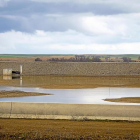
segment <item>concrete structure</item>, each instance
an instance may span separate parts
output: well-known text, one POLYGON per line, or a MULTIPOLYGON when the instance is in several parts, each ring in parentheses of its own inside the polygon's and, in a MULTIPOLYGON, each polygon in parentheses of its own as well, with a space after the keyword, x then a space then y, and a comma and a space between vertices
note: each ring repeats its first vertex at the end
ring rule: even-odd
POLYGON ((113 63, 101 62, 103 63, 95 62, 16 62, 9 61, 5 62, 0 62, 0 75, 2 75, 2 73, 3 69, 10 68, 12 68, 14 72, 15 71, 20 71, 20 65, 24 66, 23 67, 22 75, 63 75, 82 76, 116 76, 121 75, 119 76, 132 75, 136 75, 136 76, 140 75, 140 63, 113 63))
POLYGON ((20 75, 22 75, 22 65, 20 65, 20 75))
POLYGON ((27 103, 7 102, 0 102, 0 118, 26 118, 45 119, 65 119, 76 120, 74 119, 86 120, 91 119, 89 120, 94 120, 98 119, 103 120, 109 119, 107 120, 125 120, 136 121, 140 121, 140 106, 138 105, 103 105, 83 104, 64 104, 54 103, 56 104, 50 103, 27 103))
POLYGON ((4 76, 8 76, 12 75, 12 69, 3 69, 3 74, 4 76))

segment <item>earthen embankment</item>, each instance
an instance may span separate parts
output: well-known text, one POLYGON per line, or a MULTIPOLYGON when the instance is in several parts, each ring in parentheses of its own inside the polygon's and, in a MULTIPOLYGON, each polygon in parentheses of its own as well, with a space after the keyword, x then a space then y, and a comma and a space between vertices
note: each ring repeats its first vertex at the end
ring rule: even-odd
POLYGON ((107 120, 105 119, 112 120, 125 120, 136 121, 140 121, 140 106, 138 105, 106 105, 86 104, 66 104, 54 103, 56 104, 50 103, 27 103, 7 102, 0 102, 0 118, 26 118, 45 119, 57 119, 84 120, 84 119, 87 120, 87 119, 92 120, 100 119, 101 120, 107 120))
POLYGON ((28 62, 10 61, 6 61, 4 62, 0 62, 0 75, 4 74, 3 73, 3 69, 12 68, 12 70, 16 71, 20 71, 20 65, 24 66, 23 67, 23 71, 22 75, 63 75, 82 76, 123 76, 131 76, 136 75, 136 76, 140 75, 140 63, 103 63, 91 62, 28 62))

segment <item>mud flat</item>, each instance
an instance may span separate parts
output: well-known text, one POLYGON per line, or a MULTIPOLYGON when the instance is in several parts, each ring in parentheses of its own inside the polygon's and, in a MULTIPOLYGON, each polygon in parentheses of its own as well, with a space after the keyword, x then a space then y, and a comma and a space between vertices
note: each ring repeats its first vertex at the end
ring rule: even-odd
POLYGON ((140 103, 140 97, 123 97, 123 98, 109 99, 105 99, 105 101, 115 102, 128 103, 140 103))
POLYGON ((52 94, 38 93, 30 92, 16 91, 12 90, 14 91, 0 91, 0 98, 4 98, 13 97, 18 97, 31 96, 37 96, 46 95, 50 95, 52 94))

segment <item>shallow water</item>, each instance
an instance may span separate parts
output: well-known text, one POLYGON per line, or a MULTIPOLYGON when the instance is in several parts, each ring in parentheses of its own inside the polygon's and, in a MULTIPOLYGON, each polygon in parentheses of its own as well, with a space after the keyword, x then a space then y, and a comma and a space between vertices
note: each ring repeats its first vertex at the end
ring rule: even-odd
POLYGON ((4 76, 0 76, 0 85, 3 86, 14 86, 31 87, 35 87, 52 88, 50 89, 57 88, 75 88, 85 88, 104 87, 140 87, 140 77, 81 77, 63 76, 24 76, 20 77, 4 76))
POLYGON ((52 95, 37 96, 23 97, 4 98, 1 98, 0 101, 13 102, 29 102, 48 103, 65 103, 84 104, 113 104, 118 105, 116 104, 131 105, 140 105, 139 103, 119 103, 104 101, 103 99, 109 98, 113 98, 130 97, 140 97, 140 88, 136 88, 112 87, 103 87, 88 89, 49 89, 33 88, 15 87, 0 87, 0 90, 8 90, 8 91, 12 90, 16 90, 28 92, 48 93, 54 94, 52 95))

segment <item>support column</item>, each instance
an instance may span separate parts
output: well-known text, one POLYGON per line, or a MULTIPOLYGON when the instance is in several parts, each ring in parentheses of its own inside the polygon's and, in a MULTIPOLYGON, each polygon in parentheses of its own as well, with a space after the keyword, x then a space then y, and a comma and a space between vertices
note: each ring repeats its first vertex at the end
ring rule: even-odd
POLYGON ((22 76, 22 65, 20 65, 20 73, 22 76))

